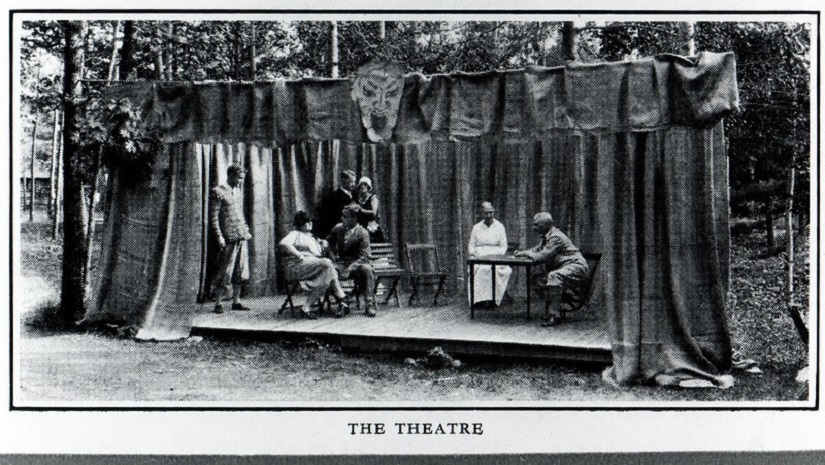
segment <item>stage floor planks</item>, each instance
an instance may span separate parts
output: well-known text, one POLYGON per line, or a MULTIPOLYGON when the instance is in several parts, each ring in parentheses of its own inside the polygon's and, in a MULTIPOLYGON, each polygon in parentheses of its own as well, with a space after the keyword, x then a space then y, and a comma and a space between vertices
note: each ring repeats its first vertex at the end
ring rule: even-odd
POLYGON ((554 328, 542 328, 537 317, 539 310, 534 306, 531 320, 527 322, 524 304, 506 304, 496 309, 477 310, 472 321, 466 302, 457 302, 436 306, 419 306, 399 308, 393 305, 379 305, 377 318, 369 318, 354 308, 351 314, 341 319, 335 319, 328 313, 315 320, 296 318, 292 318, 288 309, 281 315, 276 314, 285 298, 278 296, 243 300, 252 310, 248 312, 228 311, 221 315, 211 313, 212 303, 204 304, 195 319, 192 334, 211 334, 255 338, 306 337, 329 341, 351 349, 370 351, 394 351, 420 353, 428 351, 435 346, 441 346, 449 353, 485 356, 518 357, 609 363, 611 359, 609 339, 601 319, 584 318, 580 315, 572 315, 570 320, 554 328))

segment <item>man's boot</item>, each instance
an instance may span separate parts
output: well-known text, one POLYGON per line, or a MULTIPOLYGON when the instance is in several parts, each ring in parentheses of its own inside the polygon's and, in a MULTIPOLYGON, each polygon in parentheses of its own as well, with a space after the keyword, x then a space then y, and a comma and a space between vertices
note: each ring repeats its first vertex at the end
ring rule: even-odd
POLYGON ((561 302, 562 288, 558 286, 547 286, 545 289, 549 305, 545 314, 542 319, 545 321, 541 325, 544 327, 556 326, 562 321, 561 310, 561 302))
POLYGON ((374 299, 369 301, 366 304, 366 308, 365 312, 366 316, 371 317, 371 318, 376 316, 377 315, 376 308, 376 304, 374 299))

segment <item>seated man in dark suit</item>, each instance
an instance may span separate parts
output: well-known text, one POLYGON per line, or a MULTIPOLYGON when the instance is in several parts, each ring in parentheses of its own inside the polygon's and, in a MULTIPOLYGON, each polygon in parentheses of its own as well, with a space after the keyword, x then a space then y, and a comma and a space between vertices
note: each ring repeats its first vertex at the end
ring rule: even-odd
MULTIPOLYGON (((365 314, 369 317, 376 317, 376 306, 373 291, 375 284, 375 273, 370 261, 371 252, 369 234, 367 230, 358 223, 358 206, 348 206, 343 209, 340 223, 335 226, 327 239, 339 274, 339 278, 345 280, 353 277, 357 286, 364 295, 366 304, 365 314)), ((347 313, 345 309, 333 315, 337 318, 343 317, 347 313)))
POLYGON ((541 326, 552 326, 558 323, 561 317, 561 297, 564 287, 576 290, 581 289, 581 284, 589 278, 589 268, 586 261, 580 251, 565 234, 555 227, 552 216, 547 211, 535 214, 533 221, 534 230, 541 235, 542 239, 540 244, 529 250, 517 252, 516 256, 528 257, 535 261, 544 263, 545 269, 541 275, 536 276, 533 288, 545 290, 550 303, 550 313, 543 316, 544 322, 541 326))

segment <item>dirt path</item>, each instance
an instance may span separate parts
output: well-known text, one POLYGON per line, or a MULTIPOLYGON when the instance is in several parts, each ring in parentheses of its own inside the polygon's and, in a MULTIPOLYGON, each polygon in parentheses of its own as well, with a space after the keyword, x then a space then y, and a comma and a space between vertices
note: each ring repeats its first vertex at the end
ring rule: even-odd
POLYGON ((769 371, 761 375, 738 375, 736 386, 728 390, 682 390, 653 387, 613 388, 600 381, 600 367, 586 368, 521 362, 491 363, 468 362, 460 368, 431 370, 406 364, 400 357, 381 355, 350 355, 311 342, 295 345, 210 339, 165 343, 146 343, 99 334, 48 334, 28 331, 20 343, 20 389, 16 401, 36 404, 43 401, 64 403, 81 402, 219 402, 223 407, 235 402, 262 402, 272 406, 293 402, 307 402, 317 405, 332 402, 401 402, 407 404, 430 405, 439 402, 470 402, 477 405, 493 402, 526 401, 533 403, 549 401, 596 403, 601 401, 764 400, 793 400, 798 393, 791 370, 769 371))

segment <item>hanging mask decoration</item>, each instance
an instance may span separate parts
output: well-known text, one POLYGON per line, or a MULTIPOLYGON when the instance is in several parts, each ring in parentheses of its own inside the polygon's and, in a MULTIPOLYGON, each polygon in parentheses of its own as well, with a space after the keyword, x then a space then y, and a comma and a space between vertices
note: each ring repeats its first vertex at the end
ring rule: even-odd
POLYGON ((404 83, 404 68, 401 63, 391 62, 371 62, 359 68, 352 86, 351 96, 360 106, 362 122, 366 129, 371 142, 385 142, 390 139, 397 120, 404 83))

